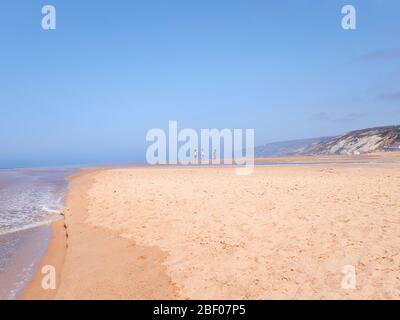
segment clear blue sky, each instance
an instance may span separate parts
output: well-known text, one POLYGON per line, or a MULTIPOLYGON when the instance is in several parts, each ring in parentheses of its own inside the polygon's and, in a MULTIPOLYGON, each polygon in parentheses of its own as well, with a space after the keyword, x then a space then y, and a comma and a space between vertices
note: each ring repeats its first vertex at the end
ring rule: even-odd
POLYGON ((332 135, 359 128, 400 123, 400 0, 324 1, 191 0, 135 1, 44 1, 0 0, 0 167, 119 162, 144 159, 146 146, 145 135, 149 129, 157 127, 166 128, 169 120, 178 120, 180 128, 255 128, 256 145, 274 141, 332 135), (357 31, 341 29, 341 6, 352 3, 357 8, 357 31), (41 28, 41 6, 51 4, 57 8, 57 30, 45 31, 41 28))

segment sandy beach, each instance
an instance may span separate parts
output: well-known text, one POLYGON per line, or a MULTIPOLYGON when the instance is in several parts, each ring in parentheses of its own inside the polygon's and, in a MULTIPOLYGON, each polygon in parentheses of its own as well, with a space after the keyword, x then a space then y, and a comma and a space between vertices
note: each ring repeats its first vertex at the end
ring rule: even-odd
POLYGON ((24 299, 292 299, 400 299, 400 165, 398 161, 389 161, 386 156, 381 163, 256 166, 253 174, 246 176, 236 176, 231 167, 172 167, 114 168, 85 170, 71 177, 63 219, 53 225, 53 239, 42 265, 53 264, 57 271, 57 290, 44 291, 40 285, 42 274, 38 273, 23 295, 24 299), (344 275, 341 269, 347 265, 354 266, 356 273, 356 289, 344 289, 341 285, 344 275))

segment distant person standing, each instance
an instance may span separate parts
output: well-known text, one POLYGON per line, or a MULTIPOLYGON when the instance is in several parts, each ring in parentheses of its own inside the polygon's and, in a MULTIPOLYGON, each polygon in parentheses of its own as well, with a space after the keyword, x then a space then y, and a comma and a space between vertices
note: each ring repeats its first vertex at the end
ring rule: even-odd
POLYGON ((201 150, 201 159, 203 162, 204 158, 204 154, 205 156, 204 149, 203 147, 201 150))
POLYGON ((197 162, 197 148, 195 148, 194 151, 194 161, 197 162))
POLYGON ((213 151, 213 160, 216 160, 217 155, 217 151, 215 148, 213 151))

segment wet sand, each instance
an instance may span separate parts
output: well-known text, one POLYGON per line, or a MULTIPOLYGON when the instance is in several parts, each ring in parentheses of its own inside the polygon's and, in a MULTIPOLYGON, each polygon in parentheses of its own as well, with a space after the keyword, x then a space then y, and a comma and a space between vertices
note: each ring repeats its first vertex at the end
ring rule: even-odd
POLYGON ((48 251, 34 279, 30 284, 22 297, 24 299, 122 299, 170 299, 177 298, 175 286, 167 275, 163 263, 166 254, 154 246, 144 246, 136 244, 135 241, 122 238, 107 228, 92 225, 87 223, 88 203, 87 194, 94 182, 97 175, 102 170, 94 170, 86 169, 70 178, 70 187, 66 201, 67 206, 63 213, 64 218, 62 221, 53 223, 53 237, 48 251), (57 273, 57 283, 56 290, 43 290, 41 286, 42 275, 40 271, 44 265, 53 265, 57 273))
MULTIPOLYGON (((256 167, 252 175, 237 177, 231 167, 110 168, 101 170, 87 170, 72 177, 65 211, 65 222, 68 235, 64 261, 56 266, 59 278, 57 289, 51 296, 57 299, 333 299, 400 299, 400 165, 395 160, 377 164, 327 164, 317 165, 256 167), (352 264, 356 271, 356 289, 346 289, 342 287, 343 278, 342 267, 352 264)), ((44 297, 39 281, 33 281, 23 297, 27 299, 44 297)), ((51 248, 45 259, 52 256, 51 248)))
POLYGON ((59 220, 55 221, 51 224, 51 240, 47 249, 46 253, 37 268, 37 270, 28 286, 23 292, 20 298, 23 299, 29 299, 46 300, 55 298, 56 290, 43 290, 42 285, 42 280, 46 273, 42 273, 43 267, 50 265, 55 267, 56 273, 56 287, 60 284, 61 278, 61 273, 64 261, 66 250, 66 231, 64 227, 64 219, 59 220))
POLYGON ((44 225, 0 235, 0 300, 7 299, 17 299, 23 291, 26 285, 35 273, 35 267, 42 259, 46 252, 51 235, 50 225, 44 225))
POLYGON ((67 184, 65 177, 77 171, 67 168, 22 168, 18 169, 6 169, 0 170, 0 299, 18 299, 23 290, 30 281, 47 249, 51 235, 50 222, 57 218, 60 211, 64 206, 64 196, 67 189, 67 184))

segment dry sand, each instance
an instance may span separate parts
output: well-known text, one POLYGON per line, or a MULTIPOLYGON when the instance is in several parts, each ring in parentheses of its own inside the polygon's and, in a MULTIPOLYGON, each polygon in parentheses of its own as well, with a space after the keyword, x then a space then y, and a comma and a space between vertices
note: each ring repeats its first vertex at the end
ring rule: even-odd
MULTIPOLYGON (((72 178, 65 211, 65 219, 68 235, 65 260, 57 266, 60 276, 57 292, 50 296, 59 299, 143 299, 154 298, 177 299, 344 299, 352 298, 371 299, 400 299, 400 166, 397 162, 384 164, 275 166, 260 166, 249 176, 236 176, 233 169, 220 167, 140 168, 121 168, 85 171, 72 178), (355 266, 357 286, 353 291, 341 288, 343 265, 355 266)), ((49 298, 42 293, 39 275, 25 293, 24 298, 49 298)))

